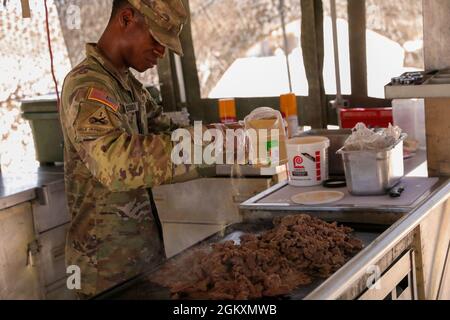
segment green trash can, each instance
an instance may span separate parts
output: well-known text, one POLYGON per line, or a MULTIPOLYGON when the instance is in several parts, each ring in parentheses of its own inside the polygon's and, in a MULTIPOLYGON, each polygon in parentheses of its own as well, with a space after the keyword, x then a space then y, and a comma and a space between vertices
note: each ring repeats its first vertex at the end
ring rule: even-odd
MULTIPOLYGON (((22 117, 30 122, 35 145, 37 161, 42 165, 52 165, 64 162, 64 141, 61 126, 59 120, 59 114, 57 110, 57 106, 56 95, 44 96, 37 98, 22 101, 21 107, 22 113, 22 117)), ((158 104, 162 102, 159 90, 155 87, 146 87, 158 104)))
POLYGON ((64 162, 64 141, 57 108, 56 98, 49 96, 36 99, 23 100, 21 105, 22 117, 30 122, 36 151, 36 160, 42 165, 52 165, 64 162))

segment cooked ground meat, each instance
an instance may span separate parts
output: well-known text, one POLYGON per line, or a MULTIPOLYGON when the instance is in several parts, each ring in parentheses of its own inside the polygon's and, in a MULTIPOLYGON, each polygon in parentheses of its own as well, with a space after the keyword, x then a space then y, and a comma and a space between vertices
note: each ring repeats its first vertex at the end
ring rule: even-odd
POLYGON ((183 260, 166 265, 152 280, 158 284, 171 289, 174 298, 236 300, 256 299, 264 297, 274 297, 288 294, 300 286, 310 284, 315 277, 327 278, 341 267, 353 256, 362 249, 362 242, 350 236, 352 229, 340 226, 336 223, 330 224, 307 215, 293 215, 274 220, 274 228, 259 235, 247 234, 241 237, 241 242, 238 246, 232 241, 212 245, 212 251, 199 250, 183 260))

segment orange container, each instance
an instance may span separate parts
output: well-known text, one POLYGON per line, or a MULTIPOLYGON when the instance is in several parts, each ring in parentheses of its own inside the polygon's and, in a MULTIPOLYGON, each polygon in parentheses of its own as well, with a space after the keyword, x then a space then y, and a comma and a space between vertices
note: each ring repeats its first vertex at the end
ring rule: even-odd
POLYGON ((220 99, 219 102, 219 115, 222 123, 232 123, 237 122, 236 104, 235 99, 220 99))
POLYGON ((297 99, 295 95, 296 94, 290 93, 289 94, 285 94, 280 96, 280 109, 282 114, 284 118, 287 118, 291 116, 296 116, 298 115, 297 106, 297 99))
POLYGON ((297 99, 295 93, 285 94, 280 96, 280 108, 283 118, 286 119, 287 125, 288 137, 291 138, 297 135, 299 130, 298 114, 297 103, 297 99))

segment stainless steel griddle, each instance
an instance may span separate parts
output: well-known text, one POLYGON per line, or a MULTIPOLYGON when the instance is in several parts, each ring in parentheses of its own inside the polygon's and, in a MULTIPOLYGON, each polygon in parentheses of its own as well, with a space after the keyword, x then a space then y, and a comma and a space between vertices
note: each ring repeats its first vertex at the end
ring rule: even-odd
MULTIPOLYGON (((151 270, 96 297, 96 299, 121 300, 167 300, 171 299, 170 292, 168 289, 155 284, 151 281, 152 277, 164 264, 155 270, 151 270)), ((168 264, 174 259, 184 258, 183 257, 198 249, 207 247, 214 243, 218 243, 232 240, 236 243, 240 243, 240 238, 243 234, 248 233, 258 234, 273 227, 272 220, 259 220, 258 223, 243 223, 232 225, 202 242, 189 249, 177 256, 168 260, 168 264)), ((354 236, 363 241, 365 247, 371 244, 384 230, 379 227, 371 226, 360 226, 349 226, 355 228, 354 236)), ((327 279, 316 279, 309 285, 300 287, 289 295, 278 297, 278 299, 296 300, 300 300, 306 297, 323 283, 327 279)), ((181 274, 185 270, 179 270, 181 274)))

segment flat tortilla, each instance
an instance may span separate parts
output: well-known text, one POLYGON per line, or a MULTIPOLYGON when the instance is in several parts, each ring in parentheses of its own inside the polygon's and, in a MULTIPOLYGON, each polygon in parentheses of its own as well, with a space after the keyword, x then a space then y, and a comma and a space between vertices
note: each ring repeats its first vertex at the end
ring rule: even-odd
POLYGON ((317 205, 331 203, 336 202, 344 198, 345 194, 341 192, 337 191, 313 191, 311 192, 301 193, 294 196, 291 199, 294 203, 304 205, 317 205))

